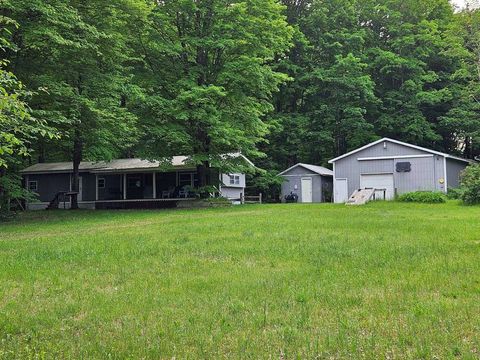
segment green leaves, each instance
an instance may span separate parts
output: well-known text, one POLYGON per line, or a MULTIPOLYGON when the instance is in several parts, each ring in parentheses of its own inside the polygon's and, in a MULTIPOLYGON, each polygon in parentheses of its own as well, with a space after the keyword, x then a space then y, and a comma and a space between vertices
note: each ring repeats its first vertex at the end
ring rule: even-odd
POLYGON ((0 64, 0 168, 5 168, 9 167, 9 163, 16 157, 25 157, 30 154, 33 141, 40 137, 58 138, 58 134, 54 130, 47 126, 45 122, 32 117, 29 109, 24 100, 29 94, 25 91, 23 86, 12 73, 7 71, 0 64))
POLYGON ((143 104, 141 124, 145 134, 145 145, 142 150, 151 157, 171 156, 177 153, 191 154, 197 164, 226 162, 220 160, 223 154, 240 151, 245 154, 257 153, 257 143, 266 135, 268 127, 263 118, 272 108, 271 97, 281 83, 287 80, 287 76, 273 70, 271 64, 275 57, 282 56, 289 48, 293 30, 286 22, 282 6, 273 0, 248 0, 244 1, 222 0, 196 1, 165 1, 156 5, 151 15, 152 27, 146 29, 144 44, 141 50, 149 66, 138 74, 139 83, 145 90, 147 108, 143 104), (173 146, 159 147, 161 143, 177 144, 173 146), (160 103, 163 107, 159 109, 153 105, 160 103))

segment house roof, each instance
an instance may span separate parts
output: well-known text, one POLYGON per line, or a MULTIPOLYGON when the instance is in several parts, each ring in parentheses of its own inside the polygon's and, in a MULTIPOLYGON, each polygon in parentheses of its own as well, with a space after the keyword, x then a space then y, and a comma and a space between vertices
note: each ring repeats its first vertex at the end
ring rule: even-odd
POLYGON ((385 137, 354 150, 335 158, 329 161, 329 163, 333 163, 339 160, 358 152, 380 143, 386 141, 394 143, 426 152, 437 155, 468 163, 470 163, 473 161, 463 158, 454 156, 441 152, 422 147, 407 143, 397 140, 385 137))
MULTIPOLYGON (((147 160, 138 158, 124 159, 116 159, 109 161, 85 162, 80 162, 79 171, 98 172, 114 172, 132 170, 152 170, 152 169, 169 167, 178 168, 194 168, 195 166, 187 161, 190 159, 186 156, 173 156, 170 163, 166 162, 147 160)), ((54 163, 38 163, 28 167, 20 171, 23 174, 56 173, 73 172, 73 166, 72 162, 56 162, 54 163)), ((236 157, 241 156, 249 165, 254 166, 252 162, 242 154, 232 154, 230 155, 236 157)))
POLYGON ((317 174, 325 176, 333 176, 333 171, 321 166, 314 165, 302 163, 298 163, 293 166, 289 168, 278 174, 280 176, 285 174, 291 170, 297 167, 302 167, 311 171, 317 174))

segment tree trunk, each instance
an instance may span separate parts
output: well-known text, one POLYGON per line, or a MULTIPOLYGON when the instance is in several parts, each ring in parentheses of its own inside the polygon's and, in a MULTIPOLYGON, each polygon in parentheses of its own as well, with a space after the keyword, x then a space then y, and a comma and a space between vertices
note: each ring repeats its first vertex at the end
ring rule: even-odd
POLYGON ((201 187, 207 186, 211 184, 210 181, 210 173, 209 162, 205 161, 198 165, 197 166, 197 167, 198 186, 201 187))
POLYGON ((79 166, 83 156, 83 141, 81 137, 80 131, 77 127, 74 134, 73 157, 73 161, 72 192, 74 193, 71 197, 71 209, 78 209, 78 203, 79 181, 79 166))
POLYGON ((45 145, 43 141, 39 141, 38 159, 38 163, 45 163, 46 158, 45 153, 45 145))
MULTIPOLYGON (((0 185, 0 213, 3 211, 7 211, 11 210, 9 208, 3 209, 2 208, 4 205, 6 208, 7 204, 6 197, 6 193, 4 189, 0 185)), ((4 168, 0 167, 0 178, 6 175, 6 171, 4 168)))
POLYGON ((473 158, 473 153, 472 138, 469 136, 468 135, 465 139, 465 145, 464 152, 464 156, 468 158, 473 158))

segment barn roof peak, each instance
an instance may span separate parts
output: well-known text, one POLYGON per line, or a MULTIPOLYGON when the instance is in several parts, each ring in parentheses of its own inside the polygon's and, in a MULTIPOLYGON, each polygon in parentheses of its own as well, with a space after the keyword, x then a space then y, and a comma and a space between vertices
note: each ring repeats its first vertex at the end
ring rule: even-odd
POLYGON ((445 153, 426 148, 397 140, 385 137, 370 143, 364 146, 354 150, 330 160, 329 163, 333 163, 339 160, 358 152, 383 142, 389 142, 394 143, 408 147, 427 152, 432 154, 465 162, 469 163, 472 161, 467 159, 450 155, 445 153))

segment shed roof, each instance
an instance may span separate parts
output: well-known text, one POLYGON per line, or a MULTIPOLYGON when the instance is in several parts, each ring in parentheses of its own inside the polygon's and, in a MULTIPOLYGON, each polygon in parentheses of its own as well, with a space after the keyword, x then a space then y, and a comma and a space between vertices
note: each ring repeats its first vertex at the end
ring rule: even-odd
MULTIPOLYGON (((162 162, 142 159, 138 158, 124 159, 116 159, 109 161, 105 161, 89 162, 85 161, 80 163, 79 170, 81 171, 98 172, 114 172, 126 170, 152 170, 158 168, 167 168, 171 167, 176 168, 194 168, 195 164, 189 163, 189 158, 186 156, 173 156, 170 162, 166 161, 162 162)), ((73 166, 72 162, 56 162, 54 163, 38 163, 28 167, 20 171, 22 174, 55 173, 73 172, 73 166)), ((231 156, 241 156, 249 165, 254 166, 254 164, 247 158, 240 154, 231 154, 231 156)))
POLYGON ((432 154, 441 156, 468 163, 470 163, 473 161, 463 158, 454 156, 441 152, 422 147, 397 140, 385 137, 354 150, 335 158, 329 161, 329 163, 333 163, 339 160, 365 149, 378 144, 382 142, 386 141, 394 143, 419 150, 427 152, 432 154))
POLYGON ((280 176, 285 174, 293 169, 297 167, 302 167, 307 169, 317 174, 324 176, 333 176, 333 171, 321 166, 314 165, 302 163, 298 163, 293 166, 289 168, 278 174, 280 176))

